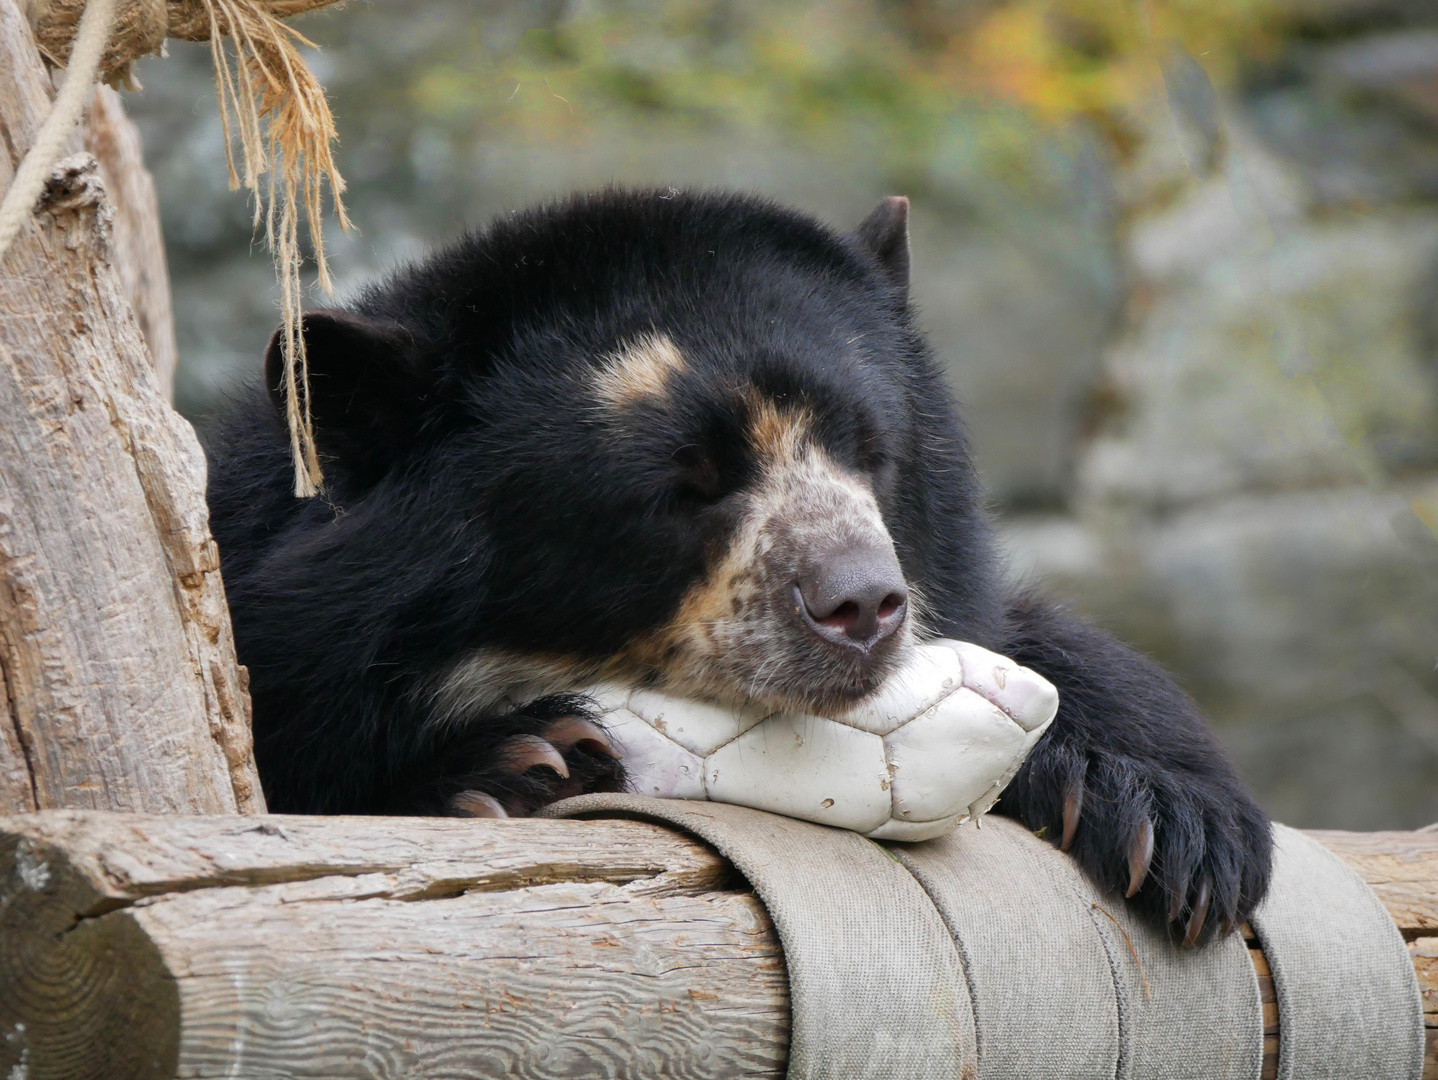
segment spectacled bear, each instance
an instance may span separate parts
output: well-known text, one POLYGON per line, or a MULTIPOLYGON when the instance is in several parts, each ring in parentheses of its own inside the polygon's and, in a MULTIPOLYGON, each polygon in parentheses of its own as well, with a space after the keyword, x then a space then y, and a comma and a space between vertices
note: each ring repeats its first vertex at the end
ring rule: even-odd
POLYGON ((349 306, 304 317, 311 411, 328 485, 322 498, 295 499, 281 396, 281 349, 271 342, 264 387, 236 400, 209 437, 209 499, 241 660, 250 671, 257 759, 270 808, 281 812, 523 814, 567 793, 620 788, 623 771, 573 690, 603 677, 675 693, 819 713, 867 694, 927 635, 973 641, 1041 672, 1060 689, 1059 715, 996 807, 1072 853, 1090 877, 1190 944, 1234 927, 1266 892, 1270 865, 1270 826, 1187 698, 1155 664, 1033 594, 1008 588, 958 412, 909 304, 908 201, 888 198, 849 236, 756 197, 670 190, 593 193, 504 218, 365 290, 349 306))

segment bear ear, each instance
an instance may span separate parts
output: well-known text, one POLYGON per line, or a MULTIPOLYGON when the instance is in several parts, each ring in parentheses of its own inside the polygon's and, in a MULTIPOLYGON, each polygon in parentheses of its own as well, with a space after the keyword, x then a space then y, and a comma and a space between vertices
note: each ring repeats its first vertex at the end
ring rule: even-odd
POLYGON ((908 229, 909 215, 909 200, 902 196, 893 196, 882 199, 875 208, 859 225, 853 234, 856 240, 873 254, 894 284, 907 293, 910 276, 910 262, 908 229))
MULTIPOLYGON (((367 479, 376 479, 408 444, 419 424, 420 406, 430 387, 417 359, 413 337, 403 326, 350 312, 332 309, 309 312, 301 317, 310 395, 309 402, 317 446, 322 455, 339 461, 367 479)), ((285 414, 283 327, 272 336, 265 358, 265 380, 270 399, 283 421, 285 414)))

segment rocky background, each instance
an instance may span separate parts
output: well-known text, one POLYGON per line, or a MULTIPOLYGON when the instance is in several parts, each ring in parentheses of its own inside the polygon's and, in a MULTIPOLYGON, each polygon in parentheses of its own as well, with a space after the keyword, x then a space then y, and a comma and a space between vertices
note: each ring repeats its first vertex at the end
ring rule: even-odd
MULTIPOLYGON (((1438 6, 1427 0, 1178 0, 1132 5, 1099 0, 629 0, 435 0, 417 5, 375 0, 312 16, 300 25, 322 48, 313 61, 335 104, 349 208, 361 232, 328 238, 344 289, 490 216, 570 189, 615 182, 755 188, 847 227, 889 192, 914 198, 915 297, 962 400, 1019 577, 1037 579, 1167 663, 1199 699, 1270 812, 1294 825, 1368 829, 1438 822, 1438 128, 1438 6)), ((176 302, 181 410, 197 419, 254 367, 278 316, 269 258, 250 238, 250 209, 226 184, 207 50, 170 43, 171 56, 142 66, 143 92, 129 95, 161 194, 176 302)))

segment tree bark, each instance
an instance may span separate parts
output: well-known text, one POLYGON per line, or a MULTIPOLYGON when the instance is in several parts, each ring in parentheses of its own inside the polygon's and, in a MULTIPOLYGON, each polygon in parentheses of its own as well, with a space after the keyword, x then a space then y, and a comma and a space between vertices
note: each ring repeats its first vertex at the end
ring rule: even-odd
POLYGON ((156 191, 152 177, 145 167, 139 131, 127 115, 120 94, 106 86, 96 86, 83 131, 84 148, 96 158, 105 192, 115 211, 111 224, 111 260, 120 279, 155 368, 159 386, 166 399, 173 401, 173 386, 177 357, 168 273, 156 191))
MULTIPOLYGON (((39 207, 0 265, 0 687, 0 807, 13 811, 66 807, 164 812, 234 813, 264 809, 251 749, 245 672, 238 665, 204 498, 204 459, 192 430, 166 403, 114 261, 112 211, 94 157, 81 151, 60 162, 39 207)), ((28 25, 13 0, 0 0, 0 186, 7 185, 50 105, 50 86, 28 25)))
MULTIPOLYGON (((117 1076, 398 1077, 782 1076, 789 1042, 788 981, 781 948, 762 905, 724 859, 703 843, 656 825, 622 820, 468 820, 273 816, 255 819, 51 812, 0 821, 0 1077, 25 1059, 31 1076, 96 1078, 117 1076)), ((1312 833, 1372 885, 1407 939, 1423 993, 1431 1041, 1424 1078, 1438 1077, 1433 1024, 1438 1007, 1438 937, 1430 937, 1438 910, 1438 833, 1312 833)), ((1276 1075, 1279 1035, 1276 996, 1260 944, 1250 941, 1270 1043, 1266 1075, 1276 1075)))

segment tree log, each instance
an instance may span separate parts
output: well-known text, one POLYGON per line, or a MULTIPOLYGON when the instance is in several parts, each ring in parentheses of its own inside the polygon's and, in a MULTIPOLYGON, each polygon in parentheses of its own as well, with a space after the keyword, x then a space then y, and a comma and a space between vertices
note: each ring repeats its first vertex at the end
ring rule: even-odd
MULTIPOLYGON (((0 685, 0 808, 8 812, 60 807, 214 813, 264 809, 250 747, 248 694, 237 662, 204 499, 204 461, 193 431, 167 404, 111 256, 111 210, 92 155, 82 153, 63 159, 39 207, 0 265, 0 685)), ((0 0, 0 188, 6 185, 49 108, 51 86, 25 20, 13 0, 0 0)))
MULTIPOLYGON (((725 861, 707 846, 658 826, 630 821, 469 820, 271 817, 243 819, 52 812, 0 820, 0 1077, 24 1061, 31 1077, 404 1077, 781 1076, 785 1069, 789 1027, 787 976, 780 947, 761 904, 725 861)), ((1438 937, 1421 937, 1438 891, 1438 834, 1314 833, 1369 881, 1409 938, 1428 1006, 1438 1004, 1438 937)), ((1270 981, 1266 1009, 1278 1021, 1270 981)))
POLYGON ((157 195, 151 175, 145 166, 139 131, 127 115, 119 93, 106 86, 96 86, 83 131, 84 148, 95 156, 106 194, 115 211, 111 224, 111 257, 153 362, 162 394, 171 401, 177 357, 171 297, 157 195))
POLYGON ((149 817, 57 812, 0 820, 0 1077, 23 1063, 30 1077, 406 1077, 783 1076, 788 1040, 787 981, 782 952, 762 906, 711 849, 657 826, 623 821, 462 821, 421 819, 149 817))

